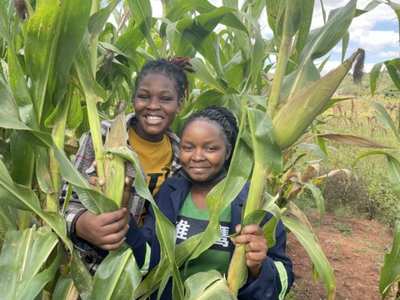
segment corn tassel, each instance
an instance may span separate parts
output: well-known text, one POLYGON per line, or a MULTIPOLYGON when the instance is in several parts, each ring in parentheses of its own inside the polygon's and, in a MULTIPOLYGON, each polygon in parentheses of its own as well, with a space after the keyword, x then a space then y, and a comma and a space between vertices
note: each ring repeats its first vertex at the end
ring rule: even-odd
POLYGON ((104 159, 105 184, 103 192, 105 196, 113 200, 120 208, 123 195, 125 174, 125 168, 124 159, 121 157, 112 153, 107 153, 107 149, 116 148, 126 146, 126 124, 125 117, 126 101, 119 101, 116 108, 117 112, 112 126, 110 130, 107 134, 106 141, 104 147, 106 153, 104 159))
POLYGON ((276 114, 273 121, 276 136, 279 144, 283 150, 298 140, 312 122, 323 110, 343 79, 349 71, 357 57, 364 58, 364 50, 359 49, 351 55, 351 57, 344 62, 338 67, 305 89, 298 92, 291 96, 282 106, 276 114))

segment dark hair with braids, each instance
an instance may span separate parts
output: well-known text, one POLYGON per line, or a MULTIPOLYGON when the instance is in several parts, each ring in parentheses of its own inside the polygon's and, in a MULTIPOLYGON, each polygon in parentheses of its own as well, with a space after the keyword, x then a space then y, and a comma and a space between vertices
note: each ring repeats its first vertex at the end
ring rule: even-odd
POLYGON ((175 86, 178 93, 178 100, 182 99, 185 96, 187 100, 189 96, 189 81, 185 72, 186 71, 191 73, 195 72, 190 63, 190 57, 185 57, 180 56, 173 58, 169 57, 168 59, 160 59, 147 62, 142 68, 135 80, 135 89, 136 91, 142 79, 149 74, 162 74, 174 81, 175 86))
POLYGON ((221 128, 224 135, 226 139, 226 143, 232 147, 231 155, 224 165, 227 170, 229 167, 234 149, 237 138, 238 132, 238 128, 236 119, 234 115, 226 108, 215 105, 210 105, 205 108, 196 112, 192 115, 190 117, 183 127, 182 130, 182 135, 185 130, 188 124, 196 120, 208 120, 217 123, 221 128))

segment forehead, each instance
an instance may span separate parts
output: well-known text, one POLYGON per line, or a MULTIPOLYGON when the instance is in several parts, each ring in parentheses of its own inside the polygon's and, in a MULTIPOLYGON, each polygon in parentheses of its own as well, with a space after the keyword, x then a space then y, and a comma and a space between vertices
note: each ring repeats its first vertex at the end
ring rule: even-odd
POLYGON ((186 126, 182 134, 182 138, 184 138, 190 135, 203 135, 209 137, 214 137, 218 136, 218 138, 226 139, 225 133, 223 131, 222 127, 215 121, 204 118, 200 118, 192 121, 186 126))
POLYGON ((175 80, 171 77, 167 75, 160 73, 151 73, 144 75, 141 79, 138 84, 138 88, 141 88, 149 86, 157 86, 172 89, 170 90, 174 90, 176 89, 175 80))

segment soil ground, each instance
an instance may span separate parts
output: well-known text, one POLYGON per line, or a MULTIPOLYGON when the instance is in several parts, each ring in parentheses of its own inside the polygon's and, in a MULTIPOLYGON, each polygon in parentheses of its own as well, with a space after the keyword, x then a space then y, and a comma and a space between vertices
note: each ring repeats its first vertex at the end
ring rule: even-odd
MULTIPOLYGON (((354 300, 382 299, 378 290, 380 270, 383 265, 384 254, 390 252, 393 234, 390 228, 377 222, 360 219, 343 219, 325 214, 323 221, 323 225, 319 232, 318 237, 319 242, 334 271, 337 283, 336 300, 347 299, 354 300)), ((293 234, 288 234, 287 253, 293 261, 296 280, 290 293, 295 300, 326 299, 327 295, 321 280, 315 284, 312 275, 312 265, 309 256, 293 234)), ((313 214, 308 216, 312 224, 317 224, 318 216, 313 214)), ((395 298, 393 292, 390 300, 395 298)))

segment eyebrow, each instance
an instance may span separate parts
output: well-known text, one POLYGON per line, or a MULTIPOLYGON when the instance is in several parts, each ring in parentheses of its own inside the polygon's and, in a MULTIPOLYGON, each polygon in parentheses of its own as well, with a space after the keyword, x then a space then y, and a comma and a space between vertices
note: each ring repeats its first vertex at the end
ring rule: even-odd
MULTIPOLYGON (((149 92, 149 89, 144 87, 141 87, 137 90, 140 91, 144 91, 149 92)), ((169 90, 161 90, 160 93, 168 93, 166 92, 173 94, 173 91, 169 90)))

